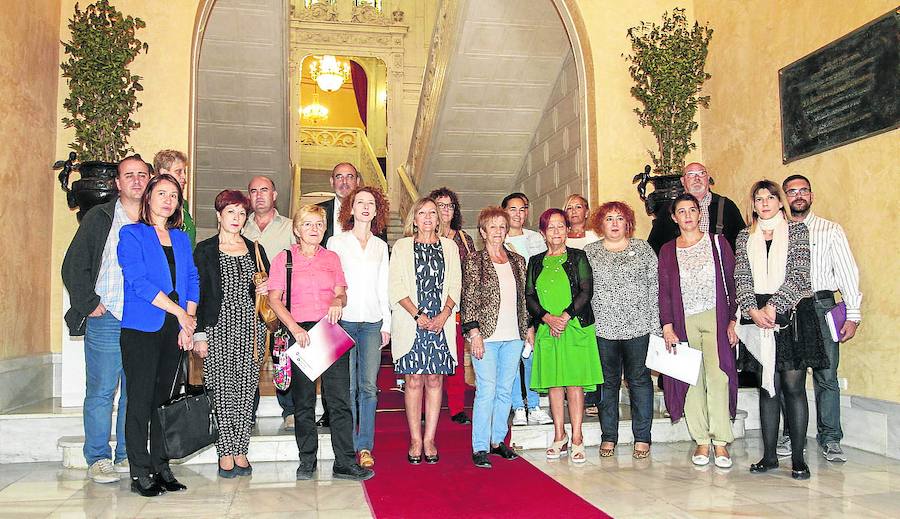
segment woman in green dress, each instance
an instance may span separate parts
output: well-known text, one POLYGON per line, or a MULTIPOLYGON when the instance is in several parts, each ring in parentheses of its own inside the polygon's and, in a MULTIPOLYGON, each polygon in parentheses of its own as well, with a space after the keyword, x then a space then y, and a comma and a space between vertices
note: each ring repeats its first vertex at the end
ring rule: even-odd
POLYGON ((584 251, 565 247, 569 224, 567 216, 561 209, 547 209, 540 217, 539 227, 549 249, 531 258, 527 269, 525 297, 528 310, 534 322, 539 324, 535 338, 535 356, 530 386, 540 393, 548 393, 555 431, 554 440, 546 453, 548 459, 556 459, 569 452, 569 441, 564 426, 564 401, 567 400, 571 424, 571 459, 575 464, 586 461, 582 430, 585 391, 594 391, 603 381, 599 355, 595 341, 594 319, 590 303, 592 295, 592 271, 584 251))

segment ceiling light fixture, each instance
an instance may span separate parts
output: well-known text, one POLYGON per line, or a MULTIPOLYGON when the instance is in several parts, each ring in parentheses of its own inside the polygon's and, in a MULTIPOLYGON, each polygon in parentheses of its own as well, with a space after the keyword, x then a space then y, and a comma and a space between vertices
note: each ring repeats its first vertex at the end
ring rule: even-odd
POLYGON ((333 92, 339 90, 345 81, 349 80, 350 76, 350 66, 348 62, 344 61, 338 61, 334 55, 325 55, 317 60, 313 60, 310 64, 310 76, 318 85, 320 89, 326 92, 333 92))

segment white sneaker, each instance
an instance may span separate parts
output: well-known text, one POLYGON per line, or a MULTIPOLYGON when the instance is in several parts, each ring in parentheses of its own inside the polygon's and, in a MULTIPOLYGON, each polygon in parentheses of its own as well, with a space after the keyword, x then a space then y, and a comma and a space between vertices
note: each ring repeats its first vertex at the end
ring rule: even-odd
POLYGON ((114 471, 117 473, 126 473, 124 474, 130 473, 130 465, 126 457, 126 459, 114 464, 114 471))
POLYGON ((105 484, 118 482, 120 479, 115 470, 114 465, 111 459, 100 459, 93 463, 87 470, 87 475, 93 482, 105 484))
POLYGON ((776 455, 780 458, 791 456, 792 452, 792 447, 791 440, 789 436, 781 436, 778 440, 776 447, 776 455))
POLYGON ((552 424, 553 422, 552 418, 544 411, 539 407, 534 407, 529 410, 528 415, 528 425, 541 425, 552 424))
POLYGON ((523 408, 515 409, 514 415, 512 423, 513 426, 523 426, 528 423, 528 419, 526 414, 526 410, 523 408))

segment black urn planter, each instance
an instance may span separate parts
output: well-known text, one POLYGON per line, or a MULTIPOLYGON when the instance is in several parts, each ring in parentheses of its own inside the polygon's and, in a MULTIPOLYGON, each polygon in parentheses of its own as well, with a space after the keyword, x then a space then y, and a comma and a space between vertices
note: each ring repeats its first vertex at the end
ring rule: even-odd
POLYGON ((54 165, 54 169, 63 169, 58 178, 62 188, 67 194, 67 202, 70 208, 79 208, 76 216, 79 222, 92 207, 111 201, 118 195, 118 189, 115 181, 117 174, 117 164, 98 161, 86 161, 78 164, 74 163, 76 154, 71 152, 67 161, 59 161, 54 165), (80 174, 80 179, 73 182, 70 189, 68 182, 69 174, 76 169, 80 174))
POLYGON ((633 183, 638 183, 637 189, 640 197, 644 202, 646 211, 648 215, 654 215, 658 217, 660 212, 668 210, 668 202, 675 199, 685 191, 681 182, 681 175, 677 174, 671 174, 651 176, 651 167, 646 165, 643 173, 636 174, 633 179, 633 183), (646 193, 647 184, 652 184, 654 188, 653 192, 648 195, 646 193))

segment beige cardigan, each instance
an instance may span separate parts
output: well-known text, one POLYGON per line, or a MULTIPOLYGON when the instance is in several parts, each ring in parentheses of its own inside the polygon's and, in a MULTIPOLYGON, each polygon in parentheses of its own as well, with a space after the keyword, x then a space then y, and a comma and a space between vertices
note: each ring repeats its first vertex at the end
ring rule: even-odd
MULTIPOLYGON (((389 300, 392 308, 391 341, 392 357, 395 362, 411 350, 416 334, 416 324, 412 316, 398 302, 407 297, 418 306, 413 247, 414 241, 413 237, 406 237, 397 241, 392 248, 389 264, 389 300)), ((443 249, 445 272, 441 301, 445 303, 448 296, 455 302, 458 308, 461 291, 461 270, 458 247, 452 240, 441 237, 440 242, 443 249)), ((457 336, 455 315, 447 319, 443 329, 451 356, 458 363, 456 341, 457 336)))

